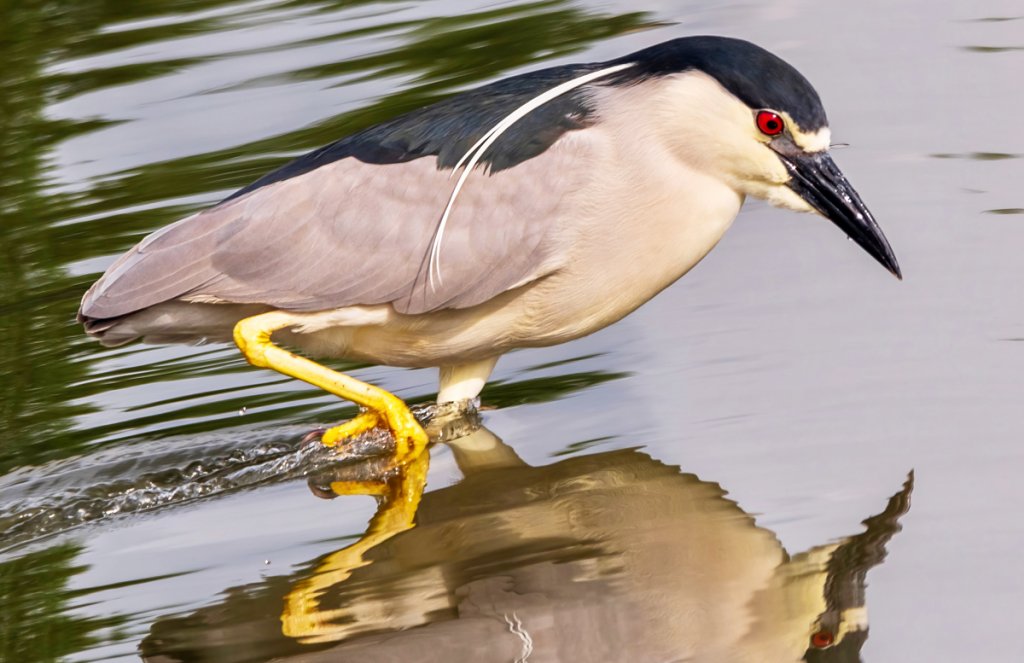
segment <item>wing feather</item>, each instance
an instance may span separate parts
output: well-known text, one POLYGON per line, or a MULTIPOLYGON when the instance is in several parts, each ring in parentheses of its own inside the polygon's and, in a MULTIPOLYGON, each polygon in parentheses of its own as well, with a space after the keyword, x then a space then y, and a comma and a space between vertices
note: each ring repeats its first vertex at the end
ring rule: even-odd
POLYGON ((558 230, 570 199, 587 182, 588 128, 568 133, 539 155, 496 173, 479 166, 470 174, 451 213, 440 250, 445 264, 444 283, 428 282, 426 260, 437 225, 452 192, 451 171, 438 170, 436 158, 426 157, 397 163, 375 164, 352 158, 338 160, 292 178, 271 183, 155 232, 115 263, 84 297, 79 315, 92 320, 120 317, 174 299, 266 304, 281 309, 303 311, 389 303, 404 314, 473 306, 557 269, 565 235, 558 230))

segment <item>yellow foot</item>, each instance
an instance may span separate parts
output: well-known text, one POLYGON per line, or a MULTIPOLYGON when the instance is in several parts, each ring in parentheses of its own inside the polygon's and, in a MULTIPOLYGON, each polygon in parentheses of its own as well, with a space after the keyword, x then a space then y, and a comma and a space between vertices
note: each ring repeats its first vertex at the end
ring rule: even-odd
POLYGON ((383 412, 369 410, 361 413, 346 423, 327 429, 321 438, 322 445, 334 447, 345 441, 378 427, 387 429, 391 434, 395 442, 394 465, 406 464, 419 457, 428 446, 429 439, 427 434, 408 408, 399 398, 393 396, 385 402, 383 412))
POLYGON ((331 447, 337 446, 341 442, 349 438, 355 437, 377 427, 380 422, 380 419, 376 412, 370 411, 361 413, 351 420, 345 423, 330 428, 325 431, 321 438, 321 442, 324 446, 331 447))

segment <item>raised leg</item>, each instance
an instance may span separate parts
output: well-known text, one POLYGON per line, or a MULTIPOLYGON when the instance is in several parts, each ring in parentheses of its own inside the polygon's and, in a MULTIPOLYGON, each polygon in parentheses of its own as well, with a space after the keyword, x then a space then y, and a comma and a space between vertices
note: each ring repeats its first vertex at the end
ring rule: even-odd
POLYGON ((240 320, 234 328, 234 340, 249 362, 255 366, 269 368, 309 383, 335 395, 361 405, 368 410, 345 424, 327 430, 321 439, 325 445, 332 446, 344 439, 366 431, 381 424, 385 425, 395 437, 395 459, 396 463, 404 463, 419 456, 427 446, 429 438, 403 401, 389 392, 328 368, 276 346, 271 340, 272 334, 277 330, 302 324, 301 317, 282 311, 272 311, 240 320))

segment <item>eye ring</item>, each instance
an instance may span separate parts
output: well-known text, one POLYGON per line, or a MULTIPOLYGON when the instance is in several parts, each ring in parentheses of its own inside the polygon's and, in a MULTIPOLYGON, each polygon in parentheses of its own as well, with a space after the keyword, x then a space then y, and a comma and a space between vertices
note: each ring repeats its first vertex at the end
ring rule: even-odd
POLYGON ((780 134, 784 131, 785 125, 781 117, 775 112, 768 110, 760 110, 756 116, 756 123, 760 131, 766 135, 773 136, 780 134))

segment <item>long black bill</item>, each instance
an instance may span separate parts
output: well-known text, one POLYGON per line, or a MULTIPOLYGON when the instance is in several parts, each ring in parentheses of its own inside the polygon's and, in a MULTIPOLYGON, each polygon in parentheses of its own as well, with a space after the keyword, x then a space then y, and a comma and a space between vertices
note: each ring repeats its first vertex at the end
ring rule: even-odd
POLYGON ((902 279, 901 271, 894 254, 885 236, 870 212, 827 152, 819 152, 812 154, 802 154, 798 156, 780 155, 791 175, 788 186, 816 210, 833 222, 897 278, 902 279))

